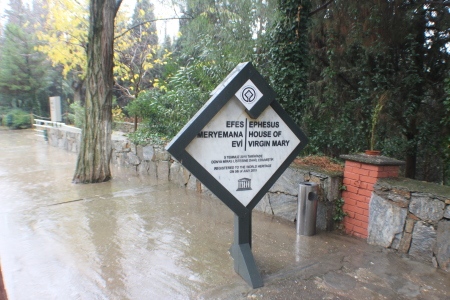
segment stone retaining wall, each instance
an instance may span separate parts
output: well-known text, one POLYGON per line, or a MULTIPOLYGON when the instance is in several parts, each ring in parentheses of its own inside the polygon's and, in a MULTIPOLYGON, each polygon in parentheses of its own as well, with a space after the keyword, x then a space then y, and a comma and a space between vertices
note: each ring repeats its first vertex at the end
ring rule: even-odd
POLYGON ((53 146, 62 148, 68 151, 74 152, 78 152, 79 150, 81 134, 81 129, 74 127, 66 126, 63 128, 47 128, 47 136, 49 144, 53 146))
MULTIPOLYGON (((114 130, 126 133, 132 133, 135 131, 134 128, 134 123, 126 122, 113 122, 112 128, 114 130)), ((138 127, 139 129, 142 125, 138 123, 138 127)))
MULTIPOLYGON (((326 173, 293 165, 284 172, 284 173, 254 209, 265 213, 277 216, 290 221, 296 221, 297 206, 298 184, 304 181, 312 181, 320 184, 317 223, 317 228, 324 230, 334 230, 334 224, 333 220, 335 200, 340 197, 340 192, 339 188, 342 183, 342 173, 326 173)), ((143 174, 147 174, 163 180, 168 180, 186 188, 215 197, 209 190, 169 154, 163 147, 158 145, 136 146, 127 141, 113 141, 112 163, 127 166, 134 169, 138 172, 143 174)))
MULTIPOLYGON (((340 197, 340 187, 342 183, 342 172, 327 173, 322 171, 310 168, 302 168, 292 164, 278 180, 255 208, 256 210, 294 222, 296 218, 297 208, 298 184, 304 181, 311 181, 319 184, 319 201, 316 228, 329 231, 334 229, 334 222, 335 200, 340 197)), ((215 197, 209 190, 192 175, 166 151, 163 146, 159 145, 136 146, 122 136, 112 135, 112 152, 111 163, 134 169, 137 173, 146 174, 164 180, 168 180, 186 188, 215 197)), ((73 152, 78 152, 81 133, 80 129, 67 126, 63 128, 54 128, 48 129, 48 140, 50 145, 60 147, 73 152)))
POLYGON ((368 232, 368 243, 379 245, 406 253, 419 260, 431 263, 436 267, 450 271, 450 187, 403 178, 384 178, 378 180, 374 187, 374 191, 370 203, 370 212, 368 232))

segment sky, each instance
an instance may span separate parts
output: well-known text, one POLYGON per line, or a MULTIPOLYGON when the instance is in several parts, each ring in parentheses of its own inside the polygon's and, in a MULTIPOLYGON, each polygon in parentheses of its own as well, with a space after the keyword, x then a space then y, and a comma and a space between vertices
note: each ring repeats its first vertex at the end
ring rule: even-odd
POLYGON ((0 0, 0 23, 4 23, 5 21, 4 15, 5 13, 5 9, 9 8, 8 7, 9 0, 0 0))
MULTIPOLYGON (((159 35, 159 41, 163 43, 166 32, 172 39, 177 36, 179 29, 179 20, 168 20, 166 21, 157 21, 156 24, 159 35)), ((179 12, 177 12, 175 8, 169 4, 163 4, 171 1, 154 0, 156 1, 150 1, 155 5, 155 10, 154 12, 156 19, 171 18, 179 16, 179 12)), ((136 3, 136 0, 123 0, 122 4, 121 9, 125 9, 129 10, 131 14, 136 3)), ((1 2, 6 0, 0 0, 1 2)))
MULTIPOLYGON (((157 21, 156 24, 159 36, 160 42, 163 42, 166 34, 170 36, 173 40, 178 34, 179 26, 178 20, 170 20, 166 21, 157 21)), ((178 14, 172 6, 163 4, 164 1, 158 1, 153 1, 155 8, 155 15, 157 19, 170 18, 179 16, 178 14)), ((0 23, 4 24, 6 21, 5 10, 9 8, 9 0, 0 0, 0 23)), ((130 17, 137 0, 123 0, 121 7, 121 9, 125 9, 130 12, 130 17)), ((31 0, 22 0, 26 3, 31 3, 31 0)))

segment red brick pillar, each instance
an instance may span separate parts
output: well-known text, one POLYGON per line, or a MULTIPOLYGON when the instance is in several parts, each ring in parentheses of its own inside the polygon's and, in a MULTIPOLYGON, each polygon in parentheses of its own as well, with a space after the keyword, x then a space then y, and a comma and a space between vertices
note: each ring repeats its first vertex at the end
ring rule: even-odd
POLYGON ((369 206, 374 184, 377 182, 378 178, 387 177, 398 177, 399 167, 404 162, 382 156, 373 156, 361 154, 359 155, 344 155, 340 156, 346 160, 345 164, 343 184, 346 188, 342 193, 344 204, 343 208, 344 212, 348 214, 344 219, 343 223, 345 233, 363 238, 368 238, 369 213, 370 215, 369 206))

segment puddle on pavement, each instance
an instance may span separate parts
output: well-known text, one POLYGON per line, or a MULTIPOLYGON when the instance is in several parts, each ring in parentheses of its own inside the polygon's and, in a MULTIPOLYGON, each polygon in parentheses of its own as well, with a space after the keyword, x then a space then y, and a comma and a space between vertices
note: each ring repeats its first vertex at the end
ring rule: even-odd
MULTIPOLYGON (((49 146, 43 141, 34 137, 32 132, 2 132, 0 134, 2 143, 7 151, 0 161, 1 190, 6 191, 1 201, 0 251, 4 269, 13 270, 5 275, 11 299, 24 299, 32 295, 37 298, 64 294, 83 298, 87 295, 111 299, 138 299, 189 298, 214 286, 218 286, 241 280, 233 269, 232 259, 228 253, 233 237, 233 213, 219 201, 147 176, 139 176, 132 170, 113 168, 114 179, 109 182, 89 185, 75 185, 71 183, 76 158, 76 154, 49 146)), ((285 236, 277 234, 277 230, 294 232, 287 239, 295 238, 295 230, 291 225, 260 214, 254 214, 254 240, 255 258, 261 258, 260 267, 269 274, 286 266, 279 262, 294 255, 289 247, 284 251, 274 251, 273 247, 289 243, 285 236), (260 242, 269 236, 270 243, 260 242)))
MULTIPOLYGON (((29 131, 0 131, 0 143, 3 147, 0 165, 0 255, 4 278, 10 299, 190 299, 210 295, 220 296, 234 289, 239 296, 250 289, 234 271, 232 259, 228 253, 233 239, 233 213, 220 201, 151 177, 137 175, 130 167, 113 168, 113 179, 105 183, 75 186, 71 181, 75 165, 76 154, 48 145, 29 131)), ((399 266, 400 273, 415 273, 408 281, 396 280, 399 291, 403 289, 405 295, 416 295, 410 281, 417 285, 424 282, 429 290, 445 289, 445 278, 430 269, 424 269, 410 261, 409 267, 401 267, 403 263, 399 257, 392 258, 364 241, 337 234, 320 232, 315 237, 296 236, 295 224, 260 213, 253 212, 253 254, 269 291, 278 291, 277 285, 270 289, 274 282, 290 283, 289 277, 314 278, 318 280, 330 272, 345 271, 352 276, 363 275, 374 280, 366 283, 360 278, 358 285, 366 284, 368 290, 358 295, 368 295, 371 289, 376 293, 389 295, 387 283, 389 274, 403 276, 390 266, 399 266)), ((333 291, 354 299, 349 293, 333 291)), ((322 290, 313 290, 318 296, 322 290)))

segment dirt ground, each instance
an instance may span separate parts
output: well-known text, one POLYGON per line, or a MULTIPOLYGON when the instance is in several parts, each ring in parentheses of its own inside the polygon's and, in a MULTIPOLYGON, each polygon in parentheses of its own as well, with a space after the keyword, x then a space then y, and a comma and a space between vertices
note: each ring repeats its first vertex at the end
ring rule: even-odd
POLYGON ((344 168, 343 164, 340 164, 332 160, 331 158, 323 156, 308 156, 306 157, 298 158, 293 161, 298 165, 311 166, 316 166, 322 169, 333 172, 343 172, 344 168))

